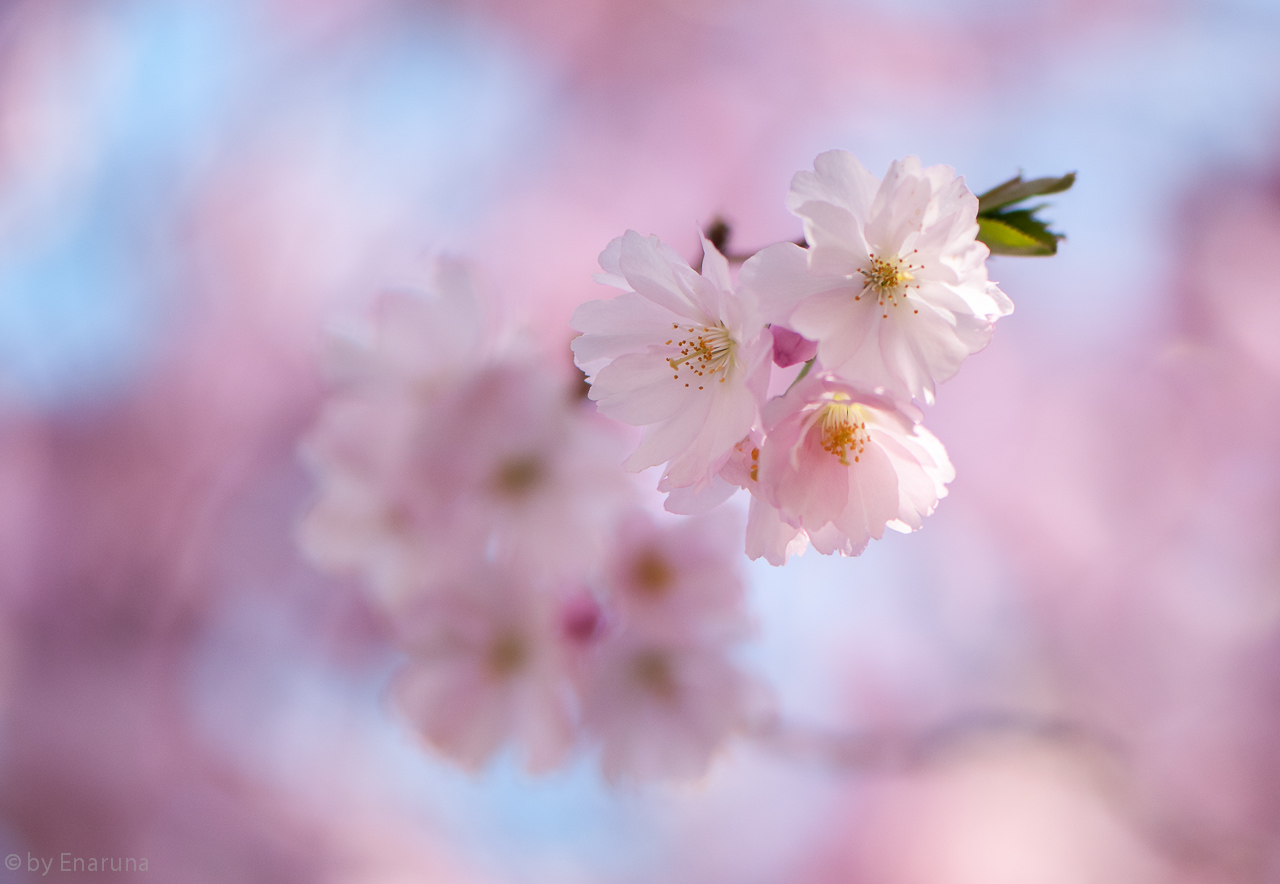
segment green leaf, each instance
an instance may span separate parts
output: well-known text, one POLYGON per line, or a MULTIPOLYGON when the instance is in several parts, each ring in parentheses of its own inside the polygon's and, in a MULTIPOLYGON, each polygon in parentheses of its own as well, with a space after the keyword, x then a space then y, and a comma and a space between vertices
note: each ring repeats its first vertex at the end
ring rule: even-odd
POLYGON ((1020 174, 979 196, 979 215, 988 215, 1003 207, 1015 204, 1036 196, 1062 192, 1071 188, 1075 181, 1076 173, 1072 172, 1060 177, 1046 177, 1025 181, 1020 174))
POLYGON ((979 228, 978 239, 989 247, 992 254, 1023 256, 1050 256, 1056 254, 1058 241, 1062 236, 1048 230, 1046 223, 1034 217, 1034 209, 991 214, 978 217, 979 228))

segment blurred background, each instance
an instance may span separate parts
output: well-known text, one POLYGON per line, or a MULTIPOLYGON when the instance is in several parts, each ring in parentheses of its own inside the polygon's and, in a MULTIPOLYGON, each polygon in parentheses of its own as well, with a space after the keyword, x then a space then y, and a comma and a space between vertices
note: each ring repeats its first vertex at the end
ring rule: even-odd
POLYGON ((1273 0, 281 0, 5 0, 0 5, 0 854, 20 857, 2 880, 30 880, 29 857, 147 857, 143 881, 883 883, 1280 882, 1280 78, 1280 5, 1273 0), (942 391, 926 422, 949 448, 960 477, 922 533, 888 537, 854 560, 805 555, 782 569, 749 566, 757 635, 746 662, 771 684, 784 715, 818 737, 781 748, 735 743, 696 784, 609 787, 588 762, 536 779, 505 758, 475 776, 432 754, 386 706, 385 687, 398 659, 352 585, 311 571, 291 539, 312 487, 295 451, 327 391, 317 357, 328 318, 417 273, 434 249, 465 253, 568 369, 569 313, 603 291, 590 280, 601 248, 627 228, 656 234, 696 259, 698 226, 725 216, 739 251, 800 235, 783 202, 792 174, 833 146, 853 151, 876 174, 904 154, 954 166, 978 192, 1014 175, 1080 174, 1047 213, 1068 236, 1055 259, 993 259, 989 268, 1018 308, 942 391), (839 750, 841 733, 900 734, 908 761, 889 765, 839 750))

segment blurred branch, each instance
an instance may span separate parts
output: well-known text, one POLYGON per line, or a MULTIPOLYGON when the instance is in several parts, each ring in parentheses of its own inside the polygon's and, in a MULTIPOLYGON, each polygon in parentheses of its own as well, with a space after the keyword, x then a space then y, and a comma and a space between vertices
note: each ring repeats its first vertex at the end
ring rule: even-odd
MULTIPOLYGON (((710 243, 725 256, 726 260, 731 264, 742 264, 755 253, 735 253, 728 250, 728 246, 732 232, 732 228, 722 216, 716 215, 710 224, 703 230, 703 234, 710 243)), ((792 242, 803 248, 807 247, 807 241, 802 237, 792 242)), ((701 273, 703 255, 699 257, 693 268, 701 273)))
POLYGON ((1100 750, 1119 758, 1123 752, 1117 742, 1107 739, 1072 721, 1011 711, 980 710, 967 713, 917 734, 878 732, 849 733, 805 726, 775 718, 761 722, 752 734, 760 745, 791 759, 814 761, 839 769, 861 772, 904 772, 924 765, 967 741, 984 737, 1020 735, 1048 742, 1066 743, 1100 750))
POLYGON ((936 764, 965 747, 1001 738, 1020 737, 1094 759, 1106 773, 1099 794, 1137 839, 1174 865, 1211 874, 1216 881, 1257 882, 1268 880, 1270 845, 1263 839, 1223 830, 1155 800, 1138 777, 1132 754, 1120 740, 1081 723, 1068 719, 1017 711, 977 710, 965 713, 916 734, 889 731, 843 732, 802 725, 775 716, 758 722, 749 735, 760 747, 794 761, 815 763, 846 773, 892 775, 908 774, 936 764))

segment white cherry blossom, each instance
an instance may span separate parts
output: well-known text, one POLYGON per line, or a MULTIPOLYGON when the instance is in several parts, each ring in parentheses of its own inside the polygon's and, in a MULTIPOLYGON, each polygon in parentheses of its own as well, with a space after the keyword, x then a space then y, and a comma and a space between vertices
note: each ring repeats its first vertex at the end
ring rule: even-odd
POLYGON ((626 460, 626 468, 635 471, 666 463, 665 478, 672 487, 708 485, 733 448, 755 425, 769 379, 772 340, 756 300, 736 294, 726 260, 705 237, 702 273, 695 272, 679 254, 656 238, 630 231, 610 243, 599 259, 604 272, 596 280, 625 290, 612 300, 585 302, 573 315, 572 326, 583 333, 572 344, 578 366, 588 373, 590 396, 602 414, 645 429, 638 449, 626 460))
POLYGON ((897 398, 933 402, 936 384, 951 378, 967 356, 983 348, 991 337, 994 319, 1012 312, 1012 302, 988 279, 985 262, 990 250, 976 239, 978 200, 948 166, 923 167, 915 156, 892 163, 883 181, 878 180, 850 153, 833 149, 816 157, 814 171, 795 175, 787 206, 803 220, 808 249, 785 243, 768 247, 743 266, 743 291, 770 292, 773 299, 788 300, 795 308, 768 318, 784 321, 799 334, 818 342, 818 361, 823 367, 866 389, 880 389, 897 398))

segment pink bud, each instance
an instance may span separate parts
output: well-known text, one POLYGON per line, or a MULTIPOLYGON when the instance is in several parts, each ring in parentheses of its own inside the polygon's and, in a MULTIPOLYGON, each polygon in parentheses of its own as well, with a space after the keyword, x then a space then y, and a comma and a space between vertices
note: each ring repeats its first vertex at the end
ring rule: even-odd
POLYGON ((793 331, 778 325, 774 325, 770 328, 773 338, 773 362, 780 367, 786 367, 807 361, 815 356, 817 352, 817 343, 807 339, 793 331))

